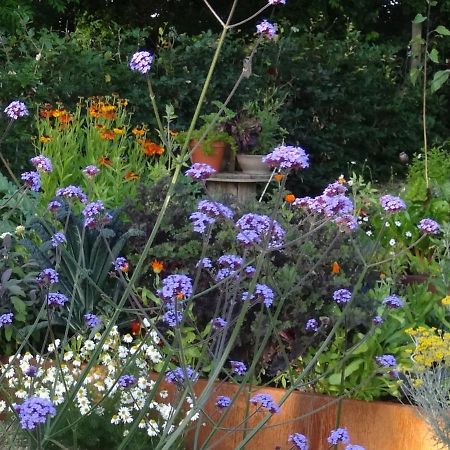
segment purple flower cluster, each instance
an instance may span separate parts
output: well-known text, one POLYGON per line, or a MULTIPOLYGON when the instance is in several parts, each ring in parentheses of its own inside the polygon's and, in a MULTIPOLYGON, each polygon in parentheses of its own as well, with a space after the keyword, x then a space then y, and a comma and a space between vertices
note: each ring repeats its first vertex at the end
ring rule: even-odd
POLYGON ((147 51, 141 51, 134 53, 130 61, 129 66, 132 71, 136 71, 142 74, 146 74, 151 70, 151 66, 153 61, 153 56, 151 52, 147 51))
POLYGON ((281 227, 277 221, 272 219, 266 215, 260 215, 252 213, 248 213, 241 217, 236 223, 236 228, 238 229, 237 240, 242 244, 247 246, 267 244, 268 248, 272 249, 281 247, 284 244, 285 232, 281 227))
POLYGON ((404 306, 404 302, 403 299, 396 295, 389 295, 383 299, 383 305, 384 305, 392 309, 396 309, 400 308, 404 306))
POLYGON ((58 246, 66 243, 67 241, 65 236, 64 233, 60 232, 58 232, 54 234, 51 239, 51 244, 53 248, 57 248, 58 246))
POLYGON ((46 398, 34 397, 30 397, 21 404, 16 407, 16 411, 19 415, 20 425, 23 430, 32 430, 41 424, 44 424, 49 416, 53 418, 56 414, 56 410, 52 402, 46 398))
POLYGON ((118 272, 127 272, 129 269, 129 265, 127 259, 124 257, 117 257, 113 263, 114 269, 118 272))
POLYGON ((117 382, 118 386, 125 389, 130 387, 134 385, 136 382, 136 378, 132 375, 126 374, 119 377, 117 382))
POLYGON ((77 199, 82 203, 86 203, 87 201, 87 196, 85 195, 80 187, 72 185, 69 185, 69 186, 62 188, 57 189, 56 194, 57 197, 62 197, 68 199, 77 199))
POLYGON ((4 113, 12 120, 16 120, 19 118, 29 115, 29 112, 26 106, 23 102, 19 101, 13 101, 4 109, 4 113))
POLYGON ((36 279, 37 283, 42 286, 43 285, 50 285, 58 283, 59 279, 59 277, 58 272, 51 268, 46 268, 40 272, 36 279))
POLYGON ((268 4, 271 5, 284 5, 286 4, 286 0, 268 0, 268 4))
POLYGON ((53 212, 57 211, 62 208, 62 204, 59 202, 55 200, 51 201, 50 201, 47 207, 47 210, 51 212, 53 212))
POLYGON ((243 362, 239 361, 231 360, 230 363, 232 370, 235 374, 239 375, 243 375, 246 373, 247 369, 246 365, 243 362))
POLYGON ((88 313, 83 316, 83 317, 86 324, 88 328, 92 329, 98 327, 102 322, 100 318, 96 315, 92 313, 88 313))
POLYGON ((340 231, 345 232, 353 232, 358 227, 358 223, 356 217, 352 215, 348 214, 345 214, 341 216, 336 217, 338 218, 333 219, 333 222, 339 227, 340 231))
POLYGON ((212 262, 210 258, 206 257, 198 261, 196 265, 197 269, 199 267, 210 269, 212 268, 212 262))
POLYGON ((420 221, 418 225, 419 230, 424 234, 431 235, 439 234, 441 230, 440 225, 435 221, 429 218, 425 218, 420 221))
POLYGON ((328 197, 334 197, 339 195, 343 195, 347 192, 347 188, 342 184, 338 182, 335 182, 330 184, 324 189, 323 194, 324 195, 328 197))
POLYGON ((288 442, 292 443, 294 448, 298 450, 309 450, 309 443, 307 437, 300 433, 293 433, 295 434, 291 434, 288 438, 288 442))
POLYGON ((59 292, 52 292, 47 294, 47 302, 48 306, 64 306, 64 304, 68 301, 68 297, 65 295, 59 292))
POLYGON ((202 180, 204 180, 208 178, 215 173, 216 173, 216 170, 209 165, 208 164, 200 163, 194 163, 185 173, 185 175, 197 181, 202 180))
POLYGON ((97 166, 93 165, 88 165, 81 171, 89 178, 94 178, 100 171, 100 170, 97 166))
POLYGON ((399 212, 406 209, 406 205, 404 201, 400 198, 395 196, 389 195, 385 195, 380 198, 380 203, 382 207, 387 213, 392 214, 399 212))
POLYGON ((24 185, 34 192, 38 192, 40 190, 41 184, 41 180, 40 176, 38 172, 25 172, 21 174, 21 179, 24 183, 24 185))
POLYGON ((271 23, 265 19, 263 21, 259 23, 256 27, 257 33, 261 35, 270 39, 274 38, 276 35, 277 29, 277 25, 271 23))
POLYGON ((365 450, 365 448, 359 445, 356 445, 350 444, 345 447, 345 450, 365 450))
POLYGON ((165 380, 169 383, 176 384, 181 387, 185 384, 187 378, 193 383, 197 381, 199 377, 198 373, 189 366, 185 366, 187 367, 184 369, 180 367, 167 371, 165 375, 165 380))
POLYGON ((256 284, 253 295, 249 296, 249 292, 244 292, 242 295, 242 299, 243 301, 256 299, 257 301, 261 301, 266 307, 270 307, 273 303, 275 295, 271 288, 264 284, 256 284))
POLYGON ((378 315, 376 316, 372 319, 372 323, 376 326, 381 325, 384 321, 382 317, 378 315))
POLYGON ((280 169, 290 170, 291 169, 305 169, 309 167, 309 157, 304 149, 300 147, 281 145, 272 150, 272 152, 262 158, 262 162, 272 167, 276 167, 280 169))
POLYGON ((348 432, 346 428, 338 428, 332 431, 327 439, 328 443, 332 445, 336 445, 340 443, 348 444, 350 442, 350 438, 348 432))
POLYGON ((211 323, 213 328, 217 330, 219 330, 224 329, 227 325, 227 321, 221 317, 217 317, 217 318, 212 319, 211 323))
POLYGON ((38 372, 38 368, 36 366, 30 365, 29 365, 25 371, 25 375, 31 378, 35 376, 36 376, 37 372, 38 372))
POLYGON ((280 410, 280 406, 276 403, 275 403, 270 394, 264 393, 259 393, 261 394, 257 394, 250 399, 250 403, 255 404, 253 405, 258 405, 259 408, 263 408, 268 410, 269 412, 274 413, 278 413, 280 410))
POLYGON ((184 308, 180 305, 177 310, 175 307, 171 305, 166 307, 166 311, 163 316, 162 319, 168 326, 173 328, 177 326, 182 322, 183 318, 183 314, 184 308))
POLYGON ((231 401, 230 397, 226 396, 218 396, 216 399, 215 405, 220 409, 223 409, 228 407, 231 405, 231 401))
POLYGON ((11 312, 7 313, 5 313, 1 315, 0 316, 0 328, 6 325, 8 325, 12 324, 14 318, 14 314, 11 312))
POLYGON ((333 300, 338 304, 345 304, 349 302, 351 300, 352 294, 349 290, 345 289, 338 289, 340 290, 336 290, 333 294, 333 300))
POLYGON ((157 293, 162 300, 166 303, 170 303, 173 304, 176 300, 180 301, 185 300, 191 297, 193 293, 192 281, 190 277, 180 274, 175 274, 168 276, 162 280, 162 288, 158 289, 157 293))
POLYGON ((231 254, 221 255, 217 261, 219 269, 215 277, 215 281, 220 281, 226 278, 233 276, 237 276, 238 274, 237 272, 243 264, 244 262, 243 258, 237 255, 231 254))
POLYGON ((305 330, 308 331, 314 332, 318 331, 319 327, 318 323, 316 319, 312 318, 307 321, 305 326, 305 330))
POLYGON ((84 227, 86 228, 93 229, 97 227, 102 226, 108 223, 112 220, 112 216, 109 213, 105 212, 105 207, 102 201, 98 200, 86 205, 82 212, 85 219, 84 222, 84 227))
POLYGON ((52 164, 50 159, 42 155, 38 155, 38 156, 31 158, 30 163, 35 167, 38 172, 48 172, 46 173, 52 172, 52 164))
POLYGON ((190 217, 193 223, 193 230, 200 233, 204 233, 208 225, 214 224, 217 220, 221 218, 226 219, 233 219, 233 213, 231 209, 224 205, 218 202, 206 200, 203 200, 198 203, 197 211, 191 214, 190 217))
POLYGON ((389 354, 383 354, 385 355, 377 356, 375 359, 378 364, 382 367, 389 368, 393 368, 397 366, 397 362, 395 357, 393 355, 389 354))

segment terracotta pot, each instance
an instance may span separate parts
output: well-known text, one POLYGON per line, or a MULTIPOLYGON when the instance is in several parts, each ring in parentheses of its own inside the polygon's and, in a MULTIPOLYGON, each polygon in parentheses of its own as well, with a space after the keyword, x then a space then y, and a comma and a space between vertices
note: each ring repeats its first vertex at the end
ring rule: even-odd
POLYGON ((221 141, 217 141, 212 144, 213 152, 210 154, 206 154, 203 150, 201 144, 197 145, 198 141, 196 140, 191 140, 189 144, 189 148, 192 152, 191 155, 191 159, 192 163, 205 163, 209 165, 214 168, 217 172, 221 171, 227 144, 221 141))
MULTIPOLYGON (((419 416, 415 408, 397 403, 376 401, 370 402, 343 399, 340 426, 348 428, 351 439, 351 443, 361 445, 367 450, 438 450, 427 425, 419 416)), ((311 450, 328 450, 327 438, 331 430, 336 428, 336 418, 338 403, 336 398, 322 395, 294 392, 281 407, 281 411, 273 415, 265 425, 246 446, 246 450, 273 450, 278 448, 282 450, 292 449, 292 445, 287 440, 289 435, 296 432, 302 433, 309 438, 311 450)), ((213 439, 202 450, 235 450, 243 440, 244 428, 251 431, 262 418, 264 413, 253 414, 249 420, 245 422, 247 404, 249 392, 244 390, 230 408, 229 412, 213 439)), ((237 390, 236 386, 228 383, 218 383, 204 410, 210 419, 201 419, 199 445, 194 449, 194 440, 195 432, 191 432, 186 438, 186 449, 191 450, 199 450, 213 428, 210 421, 217 423, 223 413, 214 405, 217 395, 226 395, 232 397, 237 390)), ((257 393, 269 393, 276 402, 286 392, 282 389, 254 387, 250 395, 257 393)), ((200 394, 207 381, 201 380, 194 386, 195 391, 200 394)), ((249 414, 255 411, 255 406, 250 405, 249 414)))
POLYGON ((266 174, 270 173, 270 168, 266 164, 262 163, 262 155, 238 154, 237 156, 237 160, 241 169, 244 173, 255 174, 266 174))

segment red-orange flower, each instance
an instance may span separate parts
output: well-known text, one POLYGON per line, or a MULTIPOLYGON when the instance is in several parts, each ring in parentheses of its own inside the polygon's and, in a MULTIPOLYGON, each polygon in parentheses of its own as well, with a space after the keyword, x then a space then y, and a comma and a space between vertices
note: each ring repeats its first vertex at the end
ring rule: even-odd
POLYGON ((331 270, 333 274, 337 274, 340 273, 341 268, 338 262, 334 261, 331 266, 331 270))
POLYGON ((66 112, 62 113, 64 114, 59 114, 57 117, 58 121, 64 124, 66 124, 72 121, 73 118, 72 115, 66 112))
POLYGON ((132 171, 128 171, 124 176, 124 179, 127 181, 131 181, 138 180, 140 178, 138 174, 132 171))
POLYGON ((294 202, 296 198, 295 195, 291 194, 286 194, 284 198, 285 202, 288 203, 292 203, 294 202))
POLYGON ((141 136, 145 134, 145 129, 141 128, 133 128, 132 130, 132 134, 136 136, 141 136))
POLYGON ((279 173, 277 174, 275 174, 273 178, 276 182, 280 182, 283 179, 284 175, 279 173))
POLYGON ((115 137, 116 136, 114 132, 110 130, 105 130, 101 132, 100 131, 100 135, 101 139, 106 140, 113 140, 115 137))
POLYGON ((133 335, 137 335, 140 333, 141 327, 141 322, 138 320, 140 319, 135 319, 131 321, 130 324, 131 331, 133 335))
POLYGON ((103 157, 99 158, 98 163, 103 166, 112 166, 112 161, 106 156, 101 156, 103 157))
POLYGON ((148 156, 158 155, 162 155, 164 153, 165 149, 161 146, 149 140, 142 140, 144 141, 140 141, 142 145, 144 154, 148 156))
POLYGON ((150 266, 154 273, 158 274, 162 272, 163 271, 165 266, 163 262, 156 259, 154 259, 150 264, 150 266))

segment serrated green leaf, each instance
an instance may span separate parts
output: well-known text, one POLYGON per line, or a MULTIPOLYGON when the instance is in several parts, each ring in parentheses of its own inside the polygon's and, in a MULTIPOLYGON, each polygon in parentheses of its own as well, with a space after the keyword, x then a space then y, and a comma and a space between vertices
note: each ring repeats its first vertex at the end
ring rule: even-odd
POLYGON ((435 63, 439 63, 439 54, 438 52, 434 47, 428 55, 430 60, 435 63))
POLYGON ((415 18, 414 18, 412 22, 417 24, 420 23, 425 22, 423 21, 427 20, 427 17, 426 17, 419 13, 420 14, 417 14, 415 18))
POLYGON ((445 36, 450 36, 450 30, 444 26, 443 25, 439 25, 435 30, 438 34, 445 36))

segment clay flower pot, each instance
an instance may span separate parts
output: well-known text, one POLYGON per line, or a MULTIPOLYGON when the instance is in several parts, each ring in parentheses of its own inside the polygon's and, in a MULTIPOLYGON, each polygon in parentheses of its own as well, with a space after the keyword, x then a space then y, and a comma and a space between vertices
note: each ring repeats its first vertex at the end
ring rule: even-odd
POLYGON ((204 152, 201 144, 198 144, 198 141, 194 139, 190 141, 189 146, 190 151, 192 151, 191 155, 191 159, 192 163, 204 163, 209 165, 214 168, 217 172, 221 172, 222 165, 224 158, 225 152, 227 145, 225 142, 219 141, 212 143, 212 153, 206 153, 204 152))

